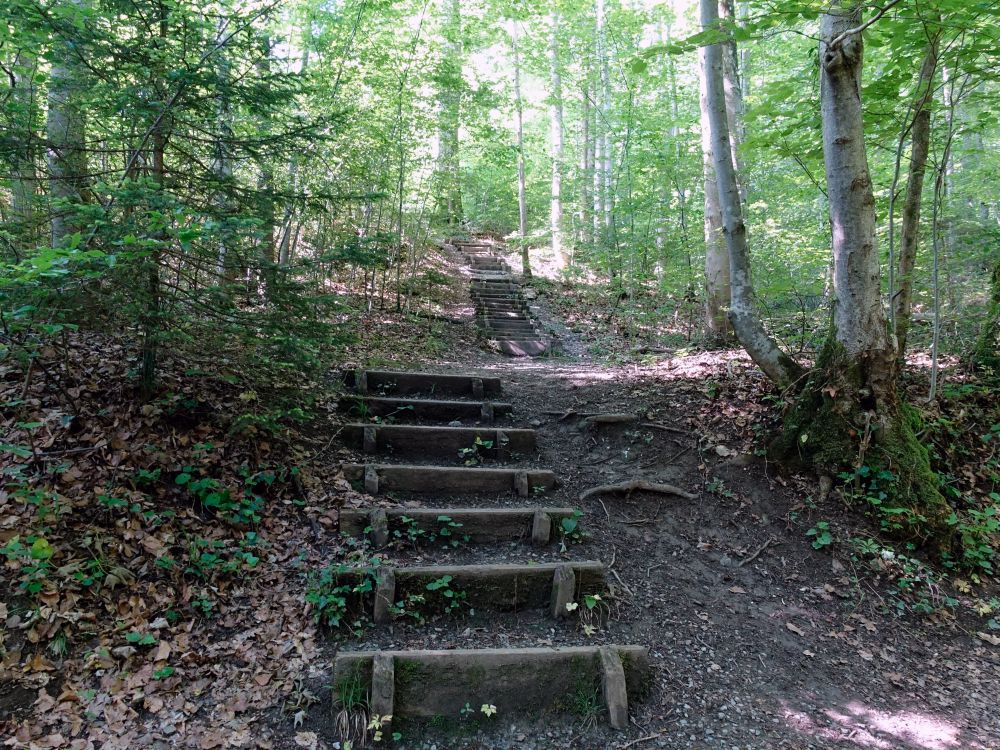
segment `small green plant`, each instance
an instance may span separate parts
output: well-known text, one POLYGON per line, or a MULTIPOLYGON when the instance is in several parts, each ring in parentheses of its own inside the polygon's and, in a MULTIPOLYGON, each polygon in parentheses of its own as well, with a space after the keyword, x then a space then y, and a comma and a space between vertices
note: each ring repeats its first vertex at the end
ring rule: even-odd
POLYGON ((234 496, 230 489, 223 487, 219 481, 211 477, 195 477, 195 468, 186 465, 175 478, 175 484, 186 489, 201 507, 209 511, 217 513, 223 519, 235 525, 244 527, 255 526, 261 521, 265 500, 253 490, 253 486, 261 481, 260 474, 250 474, 245 471, 244 478, 245 487, 240 495, 234 496))
POLYGON ((313 607, 313 615, 316 621, 328 628, 334 629, 346 626, 353 632, 360 632, 363 622, 361 616, 352 616, 352 612, 361 609, 362 600, 377 587, 381 559, 373 556, 367 566, 356 567, 340 564, 326 566, 308 580, 305 601, 313 607))
POLYGON ((467 598, 467 592, 452 587, 451 583, 454 577, 450 575, 445 575, 427 584, 425 587, 427 591, 434 592, 441 597, 444 607, 445 614, 454 614, 460 611, 467 598))
POLYGON ((175 673, 175 668, 171 666, 167 665, 155 670, 152 677, 156 680, 162 680, 167 678, 171 676, 175 673))
POLYGON ((459 547, 461 543, 469 541, 470 537, 467 535, 457 533, 457 531, 463 527, 463 524, 455 521, 450 517, 446 515, 438 515, 437 520, 439 527, 436 533, 436 537, 443 542, 445 548, 450 547, 455 548, 459 547))
POLYGON ((567 552, 569 544, 582 542, 587 536, 581 527, 580 520, 583 515, 582 510, 576 509, 572 515, 561 519, 559 524, 560 542, 560 552, 567 552))
POLYGON ((0 550, 9 562, 13 562, 18 569, 19 587, 26 593, 34 597, 38 595, 48 588, 50 573, 54 572, 51 561, 55 554, 55 549, 43 536, 28 536, 23 544, 20 536, 13 536, 0 550))
POLYGON ((334 686, 333 693, 336 712, 335 721, 336 732, 342 741, 342 748, 353 747, 354 742, 364 745, 367 741, 370 720, 367 689, 360 673, 356 671, 345 676, 334 686))
POLYGON ((494 441, 490 440, 483 440, 478 434, 471 446, 459 449, 458 455, 463 461, 466 466, 474 466, 482 463, 483 457, 483 452, 492 450, 494 446, 494 441))
POLYGON ((1000 539, 1000 494, 993 492, 989 497, 995 503, 981 510, 969 509, 961 513, 953 512, 947 520, 955 530, 960 543, 960 556, 957 561, 948 557, 944 563, 949 567, 957 567, 988 574, 993 574, 997 549, 1000 539))
POLYGON ((153 635, 149 633, 140 633, 136 631, 130 631, 126 636, 126 641, 130 644, 140 646, 151 646, 157 644, 157 638, 153 635))
MULTIPOLYGON (((436 519, 437 527, 434 531, 421 528, 417 520, 405 515, 400 517, 400 528, 394 529, 392 533, 395 540, 400 543, 406 542, 413 546, 421 542, 434 543, 440 542, 446 548, 456 548, 470 540, 470 536, 459 531, 463 528, 463 524, 446 515, 439 515, 436 519)), ((366 533, 370 533, 370 527, 366 529, 366 533)))
POLYGON ((819 521, 805 533, 813 538, 811 545, 814 549, 821 549, 832 544, 833 540, 829 522, 823 521, 819 521))
POLYGON ((406 595, 404 599, 396 602, 390 608, 390 613, 395 617, 409 617, 419 624, 423 624, 425 621, 421 608, 426 602, 426 597, 422 594, 415 594, 411 593, 406 595))

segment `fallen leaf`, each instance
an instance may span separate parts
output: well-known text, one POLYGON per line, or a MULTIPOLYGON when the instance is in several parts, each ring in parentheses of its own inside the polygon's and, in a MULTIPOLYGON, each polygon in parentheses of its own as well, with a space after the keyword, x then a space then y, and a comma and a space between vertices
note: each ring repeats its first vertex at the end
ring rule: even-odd
POLYGON ((986 642, 996 646, 1000 646, 1000 636, 998 636, 984 632, 976 632, 977 637, 986 642))
POLYGON ((800 636, 805 636, 805 632, 799 627, 795 624, 791 622, 786 622, 786 628, 790 631, 800 636))
POLYGON ((746 590, 741 587, 737 586, 733 586, 728 589, 731 593, 738 594, 743 594, 747 593, 746 590))
POLYGON ((861 658, 866 661, 874 661, 874 654, 868 650, 862 649, 858 653, 861 658))

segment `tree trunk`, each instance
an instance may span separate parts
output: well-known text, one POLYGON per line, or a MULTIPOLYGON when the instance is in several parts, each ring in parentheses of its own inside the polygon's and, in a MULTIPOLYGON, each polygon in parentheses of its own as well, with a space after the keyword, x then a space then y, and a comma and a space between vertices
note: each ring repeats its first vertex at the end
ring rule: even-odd
MULTIPOLYGON (((48 113, 46 126, 48 143, 47 162, 49 177, 49 197, 52 203, 51 214, 51 246, 61 246, 68 238, 80 229, 75 222, 72 205, 83 202, 87 183, 86 128, 86 115, 82 100, 88 86, 85 73, 71 42, 63 42, 66 46, 55 55, 49 74, 48 113)), ((83 13, 86 5, 85 0, 69 0, 76 13, 83 13)))
MULTIPOLYGON (((261 208, 260 247, 260 263, 265 297, 271 296, 276 278, 274 267, 277 261, 275 237, 276 221, 276 205, 274 197, 274 172, 266 154, 260 156, 258 160, 259 173, 258 182, 259 199, 261 208)), ((259 73, 264 80, 265 85, 269 86, 272 69, 271 62, 273 47, 270 38, 265 36, 262 42, 261 58, 258 64, 259 73)), ((269 116, 265 122, 269 131, 273 124, 269 116)))
MULTIPOLYGON (((722 44, 713 44, 705 47, 705 71, 707 94, 707 110, 711 136, 711 147, 725 234, 730 260, 731 294, 729 319, 738 338, 756 364, 777 384, 786 386, 798 379, 802 372, 801 367, 780 349, 764 328, 755 305, 746 235, 729 138, 722 70, 722 44)), ((703 29, 712 29, 718 27, 718 11, 717 0, 701 0, 701 17, 703 29)))
POLYGON ((591 106, 589 85, 590 69, 588 64, 582 89, 581 159, 579 243, 583 246, 593 246, 592 224, 590 220, 591 210, 591 192, 593 147, 591 135, 591 106))
POLYGON ((35 78, 38 68, 37 59, 23 51, 18 53, 12 66, 13 82, 13 99, 20 113, 20 123, 13 136, 15 152, 13 156, 13 171, 11 183, 11 218, 14 223, 14 230, 20 239, 20 245, 26 249, 36 244, 36 205, 37 173, 36 156, 38 108, 36 98, 35 78))
POLYGON ((521 244, 522 266, 523 275, 529 279, 532 275, 527 238, 527 217, 523 119, 520 72, 520 63, 518 45, 518 22, 514 19, 511 23, 511 35, 514 70, 514 87, 516 114, 517 146, 518 158, 518 196, 519 218, 519 232, 521 244))
POLYGON ((462 195, 460 181, 459 133, 461 114, 461 97, 463 53, 460 0, 441 0, 440 11, 443 17, 443 29, 445 44, 438 77, 439 94, 438 153, 438 183, 445 222, 451 228, 460 226, 463 216, 462 195))
POLYGON ((973 357, 973 365, 988 377, 994 380, 1000 380, 1000 259, 993 268, 990 292, 990 297, 986 319, 979 335, 973 357))
POLYGON ((701 138, 704 180, 705 295, 705 331, 709 346, 722 346, 731 335, 727 312, 731 296, 729 252, 722 225, 722 215, 712 150, 712 136, 708 106, 707 69, 706 48, 699 49, 699 70, 701 121, 701 138))
POLYGON ((911 319, 913 277, 918 245, 923 186, 931 132, 931 112, 930 105, 933 96, 935 72, 937 67, 939 31, 934 31, 930 37, 920 73, 915 110, 911 132, 911 151, 907 190, 902 219, 898 279, 900 288, 891 302, 894 306, 895 332, 899 357, 904 356, 911 319))
MULTIPOLYGON (((740 153, 740 148, 744 138, 743 129, 744 105, 737 45, 735 39, 731 36, 723 48, 723 79, 725 95, 727 121, 730 135, 730 145, 741 201, 745 205, 748 200, 744 178, 744 170, 740 153)), ((720 17, 731 23, 736 23, 732 0, 720 0, 719 5, 720 17)))
POLYGON ((565 269, 569 264, 569 255, 564 245, 563 228, 562 181, 563 159, 563 120, 562 89, 559 58, 559 35, 560 17, 558 12, 554 12, 551 17, 550 44, 549 54, 550 58, 551 101, 550 108, 550 131, 552 154, 551 196, 550 211, 551 248, 555 261, 560 269, 565 269))
POLYGON ((822 135, 833 243, 833 328, 800 397, 786 416, 784 431, 774 447, 783 458, 808 463, 825 473, 835 474, 846 469, 855 473, 857 483, 874 480, 890 499, 872 508, 883 528, 910 539, 950 545, 949 506, 940 493, 937 477, 931 470, 928 453, 916 437, 921 419, 916 411, 902 403, 897 390, 898 362, 881 296, 879 256, 875 244, 875 205, 865 148, 861 94, 863 47, 860 6, 835 2, 822 17, 820 50, 822 135))
MULTIPOLYGON (((228 233, 229 216, 231 209, 229 194, 233 177, 233 168, 230 146, 233 137, 232 124, 232 114, 228 95, 229 86, 230 66, 224 44, 216 52, 214 57, 217 91, 216 130, 215 151, 212 171, 216 183, 214 204, 218 214, 219 234, 217 245, 217 269, 218 283, 223 285, 231 280, 228 265, 229 240, 228 233)), ((220 18, 218 22, 216 45, 222 45, 227 28, 225 20, 220 18)))
MULTIPOLYGON (((146 295, 145 306, 141 321, 142 335, 140 358, 140 389, 144 398, 148 399, 153 396, 155 388, 158 351, 162 323, 160 266, 162 250, 161 245, 166 242, 166 233, 161 230, 155 236, 157 243, 143 263, 143 269, 146 295)), ((159 118, 151 132, 152 168, 152 178, 157 190, 163 192, 165 185, 165 153, 167 142, 167 116, 159 118)), ((157 0, 158 35, 153 41, 154 47, 161 48, 165 45, 169 34, 169 12, 163 0, 157 0)), ((161 78, 157 83, 161 95, 165 95, 165 81, 161 78)))

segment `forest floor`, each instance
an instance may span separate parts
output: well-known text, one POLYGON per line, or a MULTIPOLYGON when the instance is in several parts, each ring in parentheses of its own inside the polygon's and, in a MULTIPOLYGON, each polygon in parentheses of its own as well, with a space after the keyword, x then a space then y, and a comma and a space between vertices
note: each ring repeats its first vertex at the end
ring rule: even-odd
MULTIPOLYGON (((258 394, 192 379, 179 363, 165 375, 169 392, 154 405, 136 404, 126 386, 124 366, 110 338, 74 338, 72 363, 57 380, 0 374, 5 398, 28 402, 18 421, 43 424, 29 429, 5 420, 2 441, 19 444, 32 429, 31 453, 18 465, 48 467, 49 491, 23 478, 0 493, 0 543, 7 554, 1 606, 0 741, 12 748, 334 748, 331 665, 337 648, 452 648, 614 643, 648 645, 654 672, 649 694, 631 707, 632 729, 613 733, 587 704, 573 715, 535 720, 499 715, 481 721, 403 731, 404 748, 859 748, 932 750, 1000 748, 996 688, 1000 683, 1000 604, 996 585, 984 576, 946 576, 879 538, 876 527, 836 490, 821 498, 814 478, 781 473, 760 456, 761 437, 775 425, 776 397, 742 353, 682 351, 635 357, 635 340, 608 356, 609 337, 593 343, 602 323, 580 306, 573 317, 568 294, 547 296, 560 306, 549 322, 567 336, 563 357, 512 361, 480 347, 460 278, 438 290, 425 312, 458 323, 385 313, 369 316, 347 363, 499 375, 515 411, 512 424, 537 428, 540 449, 530 465, 555 471, 562 483, 544 502, 582 508, 584 538, 563 553, 520 546, 435 552, 433 561, 600 559, 610 566, 609 618, 594 635, 529 614, 443 616, 423 625, 400 624, 347 636, 319 630, 304 600, 311 573, 356 551, 335 536, 339 508, 371 502, 344 482, 337 466, 354 455, 337 442, 339 378, 320 384, 319 418, 278 438, 254 430, 233 435, 231 415, 256 410, 258 394), (585 489, 640 477, 673 484, 697 495, 695 500, 645 493, 578 499, 585 489), (657 427, 616 426, 585 430, 573 412, 633 412, 657 427), (220 489, 233 503, 208 501, 220 489)), ((951 482, 980 489, 996 469, 995 447, 980 438, 996 420, 995 406, 967 382, 936 415, 953 458, 951 482)), ((387 553, 393 562, 427 561, 421 549, 402 547, 387 553)))

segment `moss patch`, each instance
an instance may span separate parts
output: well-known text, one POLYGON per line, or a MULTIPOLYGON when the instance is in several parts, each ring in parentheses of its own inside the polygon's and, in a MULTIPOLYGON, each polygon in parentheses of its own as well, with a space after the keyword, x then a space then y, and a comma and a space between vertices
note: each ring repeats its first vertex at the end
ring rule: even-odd
POLYGON ((782 463, 836 476, 844 472, 855 474, 863 465, 873 473, 888 472, 894 476, 886 508, 904 511, 894 514, 893 532, 902 537, 946 549, 951 546, 951 528, 946 521, 951 509, 941 492, 938 478, 931 468, 928 452, 916 436, 922 429, 920 414, 916 409, 899 401, 895 391, 893 374, 879 370, 877 364, 851 361, 831 335, 821 354, 816 367, 785 416, 782 430, 770 446, 771 456, 782 463))

